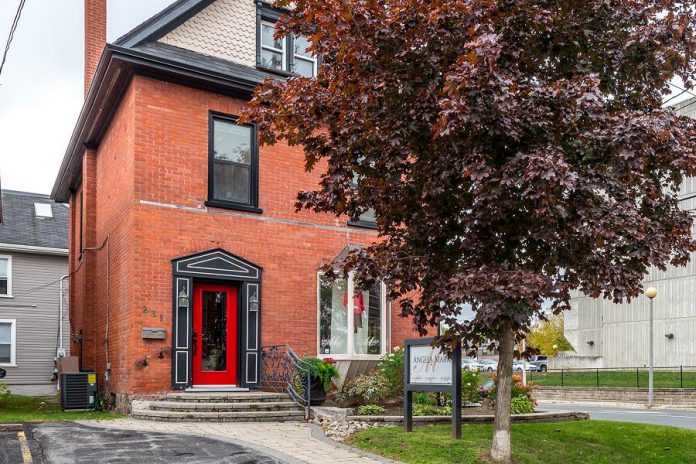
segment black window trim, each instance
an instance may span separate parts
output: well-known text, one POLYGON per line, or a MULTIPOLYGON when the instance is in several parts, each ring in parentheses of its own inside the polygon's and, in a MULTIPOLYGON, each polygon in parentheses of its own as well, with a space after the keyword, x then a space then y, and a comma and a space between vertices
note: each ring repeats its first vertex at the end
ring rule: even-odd
MULTIPOLYGON (((240 116, 213 111, 209 111, 208 158, 208 199, 204 202, 205 206, 237 210, 255 213, 264 213, 259 207, 259 157, 258 128, 256 123, 239 124, 238 120, 240 116), (251 128, 251 158, 249 166, 250 172, 250 203, 241 203, 216 199, 214 196, 214 169, 216 160, 214 154, 214 124, 215 120, 230 122, 251 128)), ((248 166, 245 164, 222 160, 223 163, 234 165, 240 165, 248 166)))
MULTIPOLYGON (((256 68, 267 72, 276 74, 285 77, 290 77, 299 76, 299 74, 293 71, 295 58, 294 47, 294 37, 292 33, 285 37, 285 58, 287 69, 280 70, 275 68, 268 67, 261 64, 261 50, 262 52, 261 40, 262 22, 276 23, 280 17, 286 10, 274 8, 261 0, 257 0, 256 41, 256 68)), ((316 78, 321 62, 321 56, 315 60, 314 67, 314 78, 316 78)))

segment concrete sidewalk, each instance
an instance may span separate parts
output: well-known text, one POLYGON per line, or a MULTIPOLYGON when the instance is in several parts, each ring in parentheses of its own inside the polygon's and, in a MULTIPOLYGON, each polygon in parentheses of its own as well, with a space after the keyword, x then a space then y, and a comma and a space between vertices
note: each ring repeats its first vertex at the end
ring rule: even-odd
POLYGON ((312 425, 293 422, 278 423, 250 422, 213 423, 205 422, 155 422, 128 418, 103 421, 78 421, 82 426, 99 427, 111 430, 130 430, 194 435, 228 442, 249 447, 279 459, 290 464, 325 464, 330 462, 372 464, 394 462, 337 443, 318 435, 312 425))

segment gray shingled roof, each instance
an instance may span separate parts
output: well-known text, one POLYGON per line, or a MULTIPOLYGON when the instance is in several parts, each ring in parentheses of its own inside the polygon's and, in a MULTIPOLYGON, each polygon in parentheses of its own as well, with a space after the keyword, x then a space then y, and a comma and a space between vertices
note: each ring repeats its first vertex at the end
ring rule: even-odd
POLYGON ((0 243, 6 244, 67 249, 68 243, 68 205, 54 202, 48 195, 8 190, 1 190, 3 221, 0 227, 0 243), (51 205, 53 217, 36 217, 34 203, 43 203, 51 205))

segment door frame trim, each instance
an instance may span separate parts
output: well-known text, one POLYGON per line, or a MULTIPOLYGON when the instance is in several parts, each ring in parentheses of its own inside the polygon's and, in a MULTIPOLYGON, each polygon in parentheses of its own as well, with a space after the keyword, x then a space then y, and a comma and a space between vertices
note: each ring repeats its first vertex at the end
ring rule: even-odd
POLYGON ((221 248, 217 248, 172 259, 172 332, 171 339, 172 355, 171 384, 174 389, 187 389, 193 385, 192 352, 193 286, 195 282, 237 286, 237 382, 241 388, 260 388, 260 359, 262 312, 262 268, 221 248), (180 306, 178 296, 183 289, 189 297, 188 306, 180 306), (254 299, 258 303, 254 305, 249 304, 254 299))

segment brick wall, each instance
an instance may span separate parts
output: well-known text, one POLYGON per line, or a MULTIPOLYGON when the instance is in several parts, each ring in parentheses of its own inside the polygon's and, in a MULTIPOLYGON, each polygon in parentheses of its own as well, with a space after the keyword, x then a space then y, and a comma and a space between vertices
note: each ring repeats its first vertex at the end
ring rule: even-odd
MULTIPOLYGON (((264 211, 262 215, 203 206, 208 193, 208 111, 239 114, 244 101, 143 77, 135 77, 95 156, 87 152, 83 188, 86 193, 85 229, 89 237, 84 246, 99 247, 109 235, 109 360, 111 364, 111 391, 121 393, 155 393, 170 390, 170 358, 158 359, 159 348, 171 345, 171 259, 212 248, 222 248, 262 267, 262 344, 289 343, 300 354, 317 354, 317 270, 350 243, 368 245, 378 239, 373 230, 347 227, 345 219, 304 211, 294 212, 296 192, 316 185, 320 172, 305 173, 302 150, 282 145, 260 148, 259 205, 264 211), (141 328, 160 327, 167 329, 167 341, 142 340, 141 328), (148 367, 135 366, 144 356, 149 356, 148 367)), ((84 329, 83 354, 84 367, 95 367, 102 376, 106 363, 104 338, 106 329, 106 249, 84 253, 83 267, 73 278, 71 312, 74 307, 73 330, 84 329)), ((400 318, 398 305, 392 305, 392 344, 414 336, 409 322, 400 318)), ((71 232, 71 248, 75 246, 75 230, 71 232)), ((71 266, 79 265, 72 251, 71 266)), ((77 200, 77 191, 71 200, 71 207, 77 200)), ((79 208, 72 207, 73 214, 79 213, 79 208)))
POLYGON ((84 52, 84 92, 86 96, 89 89, 100 58, 106 41, 107 13, 106 4, 106 0, 84 0, 85 43, 84 52))

